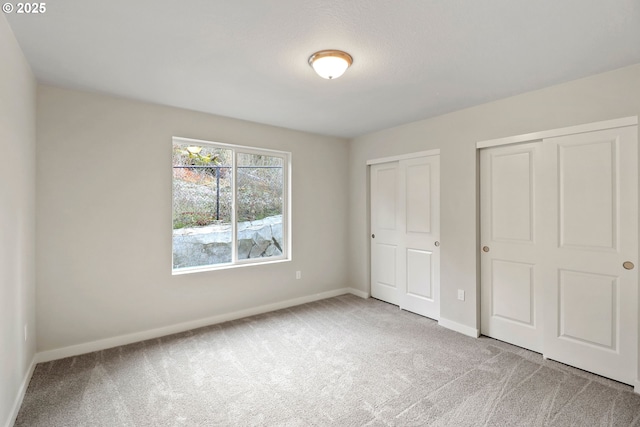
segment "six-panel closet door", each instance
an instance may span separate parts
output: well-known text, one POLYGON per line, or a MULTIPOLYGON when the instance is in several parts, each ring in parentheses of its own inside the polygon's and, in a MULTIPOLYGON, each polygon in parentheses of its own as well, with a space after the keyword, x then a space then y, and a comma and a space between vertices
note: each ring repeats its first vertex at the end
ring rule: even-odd
POLYGON ((637 379, 638 329, 638 200, 637 125, 543 139, 536 142, 483 149, 481 155, 481 333, 539 352, 548 357, 631 385, 637 379))
POLYGON ((440 264, 439 237, 439 154, 371 165, 370 170, 371 212, 371 293, 373 297, 397 305, 401 308, 413 312, 438 320, 440 311, 439 300, 439 268, 440 264))

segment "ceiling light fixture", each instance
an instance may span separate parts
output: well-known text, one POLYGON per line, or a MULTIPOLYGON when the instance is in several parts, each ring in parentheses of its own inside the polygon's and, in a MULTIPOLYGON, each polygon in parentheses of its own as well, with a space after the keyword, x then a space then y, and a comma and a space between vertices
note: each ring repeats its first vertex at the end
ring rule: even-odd
POLYGON ((311 55, 308 61, 310 65, 320 77, 327 79, 334 79, 341 76, 353 62, 353 58, 348 53, 338 50, 322 50, 311 55))

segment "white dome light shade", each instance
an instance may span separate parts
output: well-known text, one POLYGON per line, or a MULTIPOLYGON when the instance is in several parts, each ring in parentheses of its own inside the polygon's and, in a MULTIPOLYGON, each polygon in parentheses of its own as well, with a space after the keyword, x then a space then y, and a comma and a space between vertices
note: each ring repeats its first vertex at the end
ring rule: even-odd
POLYGON ((340 77, 352 63, 353 61, 352 57, 345 52, 337 50, 324 50, 314 53, 309 59, 309 64, 311 65, 318 75, 326 79, 334 79, 340 77))

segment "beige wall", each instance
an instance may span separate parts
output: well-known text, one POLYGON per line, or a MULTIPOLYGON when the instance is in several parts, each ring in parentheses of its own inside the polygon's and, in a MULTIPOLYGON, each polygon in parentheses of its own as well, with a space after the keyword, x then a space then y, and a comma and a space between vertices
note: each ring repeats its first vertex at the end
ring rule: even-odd
POLYGON ((37 116, 37 191, 38 351, 44 351, 196 320, 345 287, 347 274, 347 162, 348 146, 346 140, 309 134, 237 120, 107 96, 40 85, 38 91, 37 116), (281 150, 292 152, 293 260, 289 262, 173 276, 171 272, 171 170, 172 136, 177 136, 281 150), (302 280, 295 280, 296 270, 302 271, 302 280))
POLYGON ((35 313, 34 297, 35 289, 34 251, 35 213, 35 114, 36 82, 5 18, 0 15, 0 214, 0 425, 5 425, 13 414, 14 406, 22 384, 26 377, 35 352, 35 313), (29 337, 25 343, 24 334, 24 324, 28 325, 29 337))
POLYGON ((441 317, 471 328, 478 328, 477 233, 477 160, 475 144, 479 141, 640 114, 640 64, 629 67, 506 99, 362 136, 351 141, 349 149, 350 196, 349 213, 349 284, 361 290, 369 290, 369 224, 365 220, 368 216, 368 189, 366 160, 438 148, 441 154, 441 317), (467 299, 463 302, 456 299, 456 289, 466 290, 467 299))

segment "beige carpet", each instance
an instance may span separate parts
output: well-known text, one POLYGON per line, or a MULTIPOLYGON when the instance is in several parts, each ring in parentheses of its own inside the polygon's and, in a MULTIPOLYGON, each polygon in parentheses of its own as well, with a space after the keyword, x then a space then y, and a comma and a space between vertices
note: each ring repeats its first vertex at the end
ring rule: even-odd
POLYGON ((550 361, 544 361, 540 355, 487 338, 473 339, 439 327, 435 322, 378 301, 344 296, 122 347, 37 365, 17 420, 16 426, 424 426, 621 426, 640 425, 640 397, 630 387, 550 361))

